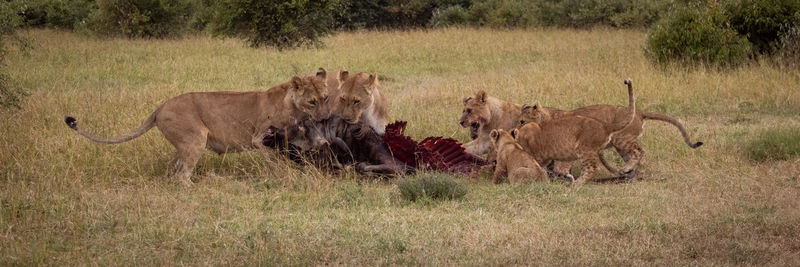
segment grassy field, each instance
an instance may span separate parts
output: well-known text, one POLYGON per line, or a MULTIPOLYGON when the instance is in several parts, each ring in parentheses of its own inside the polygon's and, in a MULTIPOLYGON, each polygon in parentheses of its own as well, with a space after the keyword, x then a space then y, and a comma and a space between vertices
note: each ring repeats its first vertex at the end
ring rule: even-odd
MULTIPOLYGON (((344 33, 325 39, 326 48, 283 52, 247 48, 242 41, 201 36, 175 40, 101 40, 68 33, 40 30, 23 33, 36 45, 26 54, 12 48, 8 61, 11 77, 30 92, 21 110, 3 110, 0 119, 0 265, 195 265, 286 264, 519 265, 800 265, 800 161, 796 156, 780 161, 755 161, 748 158, 748 143, 773 126, 800 128, 800 73, 760 63, 729 71, 652 66, 642 54, 645 32, 606 29, 506 31, 451 29, 428 31, 344 33), (672 125, 649 121, 641 142, 646 151, 640 180, 622 184, 591 184, 575 189, 558 182, 527 185, 491 185, 488 172, 475 179, 464 177, 469 192, 459 200, 410 202, 401 199, 395 180, 373 180, 352 175, 330 176, 310 167, 298 167, 251 152, 220 156, 206 151, 195 172, 196 186, 187 189, 165 176, 174 150, 155 129, 134 141, 118 145, 99 145, 80 137, 63 124, 64 115, 75 115, 84 129, 109 136, 135 129, 162 101, 185 92, 262 90, 319 67, 377 72, 390 99, 392 119, 409 121, 408 133, 417 138, 439 135, 467 141, 467 131, 458 125, 462 99, 481 89, 506 100, 568 108, 597 103, 626 104, 624 78, 631 77, 636 87, 638 108, 669 113, 684 122, 693 138, 706 143, 696 151, 686 147, 672 125)), ((606 156, 618 161, 617 155, 607 150, 606 156)))

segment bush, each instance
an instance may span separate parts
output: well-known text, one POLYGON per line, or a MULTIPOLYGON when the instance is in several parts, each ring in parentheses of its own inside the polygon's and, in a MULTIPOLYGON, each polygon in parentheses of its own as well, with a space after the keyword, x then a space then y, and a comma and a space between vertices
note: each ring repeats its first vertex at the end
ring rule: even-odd
POLYGON ((792 25, 786 25, 780 34, 779 59, 784 66, 800 70, 800 23, 792 25))
POLYGON ((456 5, 444 8, 440 8, 434 11, 431 20, 432 21, 428 24, 432 27, 444 27, 453 26, 466 25, 468 21, 467 15, 467 10, 460 6, 456 5))
POLYGON ((468 12, 468 18, 471 25, 478 26, 487 26, 495 28, 522 28, 534 24, 535 18, 533 17, 535 6, 532 2, 516 0, 484 0, 486 1, 475 2, 470 8, 468 12))
POLYGON ((340 0, 335 18, 336 22, 336 28, 348 30, 352 30, 360 28, 372 29, 409 28, 418 28, 430 26, 434 20, 434 13, 439 12, 453 6, 460 6, 462 9, 471 6, 472 0, 340 0))
POLYGON ((20 108, 18 103, 25 92, 18 88, 13 86, 6 72, 5 58, 6 52, 5 46, 9 39, 15 39, 20 42, 23 42, 15 37, 15 31, 23 25, 24 18, 19 15, 24 8, 22 2, 18 1, 0 1, 0 108, 13 107, 20 108))
POLYGON ((786 160, 790 158, 800 156, 800 129, 794 128, 775 128, 765 130, 750 142, 746 149, 748 156, 752 159, 757 161, 780 160, 786 160))
POLYGON ((319 45, 319 39, 329 33, 333 24, 333 15, 336 5, 334 1, 325 0, 315 1, 300 0, 289 2, 274 0, 234 0, 230 1, 218 2, 215 6, 215 15, 211 22, 212 31, 217 35, 234 36, 246 39, 254 48, 265 45, 272 46, 282 49, 304 46, 319 45))
POLYGON ((26 1, 23 8, 22 13, 24 17, 24 25, 35 27, 45 27, 56 28, 73 29, 85 21, 93 10, 97 9, 95 1, 89 0, 44 0, 42 1, 26 1))
POLYGON ((750 43, 730 27, 722 8, 710 1, 708 5, 691 4, 686 7, 678 9, 655 25, 649 33, 645 50, 647 55, 656 62, 663 63, 674 61, 720 65, 735 65, 747 60, 751 50, 750 43))
POLYGON ((130 38, 159 38, 179 36, 185 32, 197 6, 197 1, 187 0, 97 0, 98 8, 93 10, 89 15, 85 26, 88 30, 101 35, 123 35, 130 38))
POLYGON ((542 24, 550 26, 583 27, 598 25, 607 25, 619 27, 636 27, 649 26, 658 19, 662 11, 667 9, 668 5, 673 1, 665 0, 656 1, 640 0, 611 0, 607 1, 599 0, 561 0, 559 1, 542 1, 539 6, 537 16, 542 24))
POLYGON ((797 24, 800 20, 800 1, 796 0, 738 0, 728 2, 726 8, 731 26, 741 35, 745 37, 753 46, 753 52, 763 54, 773 54, 779 47, 779 35, 782 26, 789 24, 797 24))
POLYGON ((460 179, 453 176, 439 173, 424 173, 411 178, 405 178, 397 183, 398 188, 403 198, 410 201, 416 201, 423 198, 434 199, 458 199, 466 195, 467 191, 465 184, 460 179))

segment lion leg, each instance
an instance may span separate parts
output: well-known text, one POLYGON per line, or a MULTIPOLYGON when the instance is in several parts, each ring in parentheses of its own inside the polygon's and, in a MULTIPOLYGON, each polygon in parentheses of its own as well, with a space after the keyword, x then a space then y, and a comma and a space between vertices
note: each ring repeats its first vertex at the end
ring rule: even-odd
POLYGON ((635 175, 639 167, 641 161, 644 156, 645 152, 638 144, 639 143, 634 142, 628 146, 626 153, 629 157, 624 167, 620 169, 620 174, 624 175, 628 179, 632 179, 635 175))
POLYGON ((477 156, 480 156, 487 153, 490 147, 490 140, 486 137, 478 137, 478 138, 467 143, 462 146, 464 147, 466 152, 477 156))
POLYGON ((574 185, 579 186, 584 184, 595 176, 598 170, 598 154, 595 152, 588 151, 580 154, 580 158, 582 165, 582 172, 580 177, 575 181, 574 185))
POLYGON ((503 177, 506 173, 506 167, 505 162, 498 161, 498 163, 496 164, 494 172, 492 177, 493 183, 498 184, 502 182, 503 177))
POLYGON ((529 168, 521 167, 509 172, 508 177, 509 183, 514 184, 528 182, 533 178, 529 176, 533 175, 532 171, 529 168))
POLYGON ((553 164, 553 172, 558 175, 561 176, 571 179, 573 179, 572 175, 570 172, 572 166, 572 162, 558 161, 554 161, 553 164))
POLYGON ((162 131, 167 138, 177 149, 174 161, 175 170, 174 177, 185 186, 192 186, 193 184, 191 177, 194 169, 206 146, 207 140, 207 130, 192 134, 184 132, 179 136, 167 130, 166 131, 162 131))

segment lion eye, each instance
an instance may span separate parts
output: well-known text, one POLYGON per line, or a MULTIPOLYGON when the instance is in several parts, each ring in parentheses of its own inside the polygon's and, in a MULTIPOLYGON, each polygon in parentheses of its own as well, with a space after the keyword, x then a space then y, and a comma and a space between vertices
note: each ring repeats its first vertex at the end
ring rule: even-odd
POLYGON ((340 103, 341 101, 342 103, 346 101, 344 97, 340 97, 339 101, 340 99, 340 103))
POLYGON ((315 106, 316 105, 316 101, 314 100, 312 100, 307 103, 311 106, 315 106))
POLYGON ((522 119, 520 122, 521 125, 524 125, 525 123, 524 119, 523 121, 522 119))
POLYGON ((353 100, 353 104, 356 104, 360 103, 360 100, 353 100))

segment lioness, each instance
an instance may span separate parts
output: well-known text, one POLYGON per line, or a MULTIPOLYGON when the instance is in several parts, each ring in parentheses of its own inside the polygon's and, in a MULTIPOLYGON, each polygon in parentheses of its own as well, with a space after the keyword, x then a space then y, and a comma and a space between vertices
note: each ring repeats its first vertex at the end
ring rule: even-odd
MULTIPOLYGON (((628 79, 624 81, 628 86, 629 103, 627 121, 619 121, 607 124, 595 119, 578 115, 569 114, 540 123, 532 122, 521 127, 515 136, 520 145, 536 159, 541 165, 546 165, 552 161, 568 161, 581 160, 583 169, 581 176, 575 181, 575 185, 580 185, 593 178, 597 170, 597 165, 599 158, 599 154, 608 144, 613 136, 625 129, 635 118, 635 100, 631 81, 628 79)), ((627 166, 620 171, 627 173, 631 171, 627 166)))
POLYGON ((344 70, 339 72, 340 92, 338 107, 338 113, 347 123, 354 124, 362 120, 369 126, 379 135, 383 135, 388 120, 387 103, 378 80, 377 74, 369 74, 362 71, 351 76, 348 71, 344 70))
POLYGON ((491 141, 489 135, 491 130, 498 129, 509 130, 518 126, 519 117, 521 113, 521 107, 514 103, 504 101, 487 95, 485 91, 479 90, 474 97, 469 97, 464 99, 464 106, 459 123, 462 127, 469 127, 472 140, 464 145, 465 150, 470 153, 476 155, 482 155, 488 152, 491 141))
POLYGON ((242 92, 199 92, 183 94, 170 99, 160 106, 144 121, 140 127, 129 133, 115 138, 107 138, 97 137, 78 128, 76 120, 72 117, 65 117, 66 124, 83 136, 95 142, 114 144, 129 141, 143 134, 156 125, 167 140, 176 148, 175 163, 176 177, 186 185, 191 185, 191 174, 204 149, 208 148, 217 153, 235 152, 247 149, 265 149, 263 141, 269 132, 270 127, 287 128, 310 116, 314 120, 322 120, 330 117, 330 111, 322 103, 327 100, 326 80, 327 76, 325 69, 320 68, 315 76, 299 78, 295 76, 288 82, 271 88, 266 91, 242 92))
MULTIPOLYGON (((697 148, 703 144, 703 142, 692 143, 688 134, 681 123, 675 119, 663 114, 638 110, 634 119, 631 123, 620 132, 614 135, 606 148, 614 147, 626 163, 626 168, 634 170, 638 169, 639 164, 644 155, 644 150, 638 145, 638 138, 643 134, 644 124, 644 120, 657 120, 666 122, 672 124, 679 130, 683 137, 686 144, 691 148, 697 148)), ((605 124, 619 123, 618 121, 626 119, 628 115, 628 108, 619 106, 607 105, 594 105, 580 108, 570 111, 566 111, 554 108, 544 107, 536 104, 532 106, 528 105, 523 106, 520 118, 520 126, 528 122, 533 122, 540 123, 568 115, 578 115, 595 119, 605 124)), ((569 164, 558 164, 555 171, 561 173, 568 172, 569 164)), ((607 164, 601 154, 601 161, 610 172, 617 173, 616 169, 607 164)))
POLYGON ((496 151, 496 163, 492 181, 496 184, 502 183, 502 177, 507 175, 510 183, 524 182, 533 180, 540 181, 546 181, 548 177, 546 173, 533 157, 520 146, 513 137, 517 134, 517 129, 512 130, 511 134, 505 130, 499 129, 490 131, 491 144, 493 151, 496 151))

